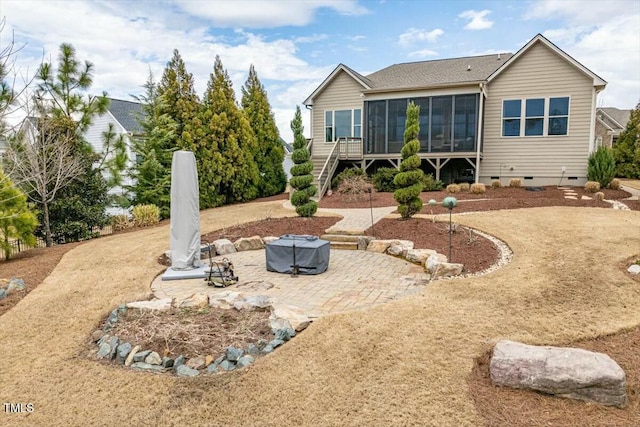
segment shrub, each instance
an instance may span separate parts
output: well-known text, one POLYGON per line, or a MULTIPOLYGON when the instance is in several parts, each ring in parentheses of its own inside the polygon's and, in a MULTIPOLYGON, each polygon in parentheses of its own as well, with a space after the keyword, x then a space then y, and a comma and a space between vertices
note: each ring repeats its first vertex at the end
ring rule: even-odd
POLYGON ((474 194, 483 194, 487 191, 486 190, 485 184, 481 183, 475 183, 470 186, 470 192, 474 194))
POLYGON ((595 193, 599 191, 600 189, 600 183, 595 181, 587 181, 584 187, 586 192, 591 193, 595 193))
POLYGON ((614 177, 615 177, 616 171, 615 159, 612 150, 606 147, 600 147, 589 156, 588 163, 587 176, 589 181, 596 181, 600 183, 601 188, 606 188, 614 177))
POLYGON ((605 196, 603 192, 597 192, 594 194, 595 200, 599 201, 603 201, 605 196))
POLYGON ((395 168, 382 167, 375 172, 372 177, 372 181, 373 185, 378 192, 392 192, 397 189, 394 183, 394 179, 399 171, 395 168))
POLYGON ((352 167, 344 170, 334 177, 331 183, 332 188, 337 189, 340 185, 344 179, 357 176, 362 177, 366 176, 364 171, 360 168, 356 167, 352 167))
POLYGON ((293 190, 291 197, 291 202, 296 208, 298 215, 304 217, 311 217, 317 210, 317 203, 309 198, 315 195, 317 191, 317 187, 312 184, 314 178, 311 173, 313 169, 313 165, 310 159, 310 153, 307 147, 307 142, 303 134, 302 118, 299 106, 297 106, 294 118, 291 122, 291 128, 294 136, 293 151, 291 158, 295 165, 291 171, 292 178, 288 181, 293 190))
POLYGON ((130 220, 128 215, 116 215, 111 217, 111 223, 113 230, 114 231, 120 231, 132 227, 132 223, 130 220))
POLYGON ((616 178, 613 178, 609 184, 609 188, 610 188, 613 190, 619 190, 621 186, 620 180, 616 178))
POLYGON ((512 178, 514 179, 510 179, 509 183, 509 187, 514 188, 520 188, 521 186, 521 179, 517 178, 512 178))
POLYGON ((458 184, 460 187, 460 192, 469 191, 470 187, 470 184, 466 182, 462 182, 458 184))
POLYGON ((491 188, 501 188, 502 186, 501 181, 499 180, 493 180, 491 183, 491 188))
POLYGON ((404 144, 401 150, 402 159, 399 172, 394 179, 394 183, 398 188, 394 193, 394 198, 398 203, 398 210, 403 219, 407 219, 420 211, 422 207, 422 201, 419 196, 423 188, 423 180, 424 172, 420 169, 421 161, 417 154, 420 149, 420 143, 418 139, 419 131, 419 113, 420 107, 410 102, 407 108, 404 137, 404 144))
POLYGON ((147 204, 145 205, 138 205, 134 206, 132 212, 134 225, 140 227, 144 227, 154 225, 158 223, 160 219, 160 210, 158 206, 151 204, 147 204))
POLYGON ((346 195, 348 199, 354 201, 364 199, 364 195, 369 193, 372 189, 372 186, 364 176, 350 176, 343 179, 336 191, 339 194, 346 195))
POLYGON ((421 191, 441 191, 444 185, 443 182, 439 180, 435 180, 432 174, 425 174, 422 181, 423 186, 423 190, 421 191))
POLYGON ((446 188, 446 190, 448 193, 455 194, 460 192, 460 186, 457 184, 449 184, 446 188))

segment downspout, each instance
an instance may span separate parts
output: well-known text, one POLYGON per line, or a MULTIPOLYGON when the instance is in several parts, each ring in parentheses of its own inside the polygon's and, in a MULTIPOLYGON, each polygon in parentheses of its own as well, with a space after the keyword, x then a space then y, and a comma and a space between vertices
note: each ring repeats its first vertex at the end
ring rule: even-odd
POLYGON ((475 179, 475 183, 479 183, 480 169, 480 160, 481 146, 483 139, 482 131, 484 111, 484 99, 486 95, 485 87, 483 83, 480 83, 480 90, 481 88, 479 104, 478 125, 477 135, 478 135, 477 141, 476 164, 475 179))
POLYGON ((591 115, 589 142, 589 149, 588 154, 590 155, 594 151, 595 141, 595 119, 597 99, 597 95, 602 89, 594 85, 592 98, 591 115))

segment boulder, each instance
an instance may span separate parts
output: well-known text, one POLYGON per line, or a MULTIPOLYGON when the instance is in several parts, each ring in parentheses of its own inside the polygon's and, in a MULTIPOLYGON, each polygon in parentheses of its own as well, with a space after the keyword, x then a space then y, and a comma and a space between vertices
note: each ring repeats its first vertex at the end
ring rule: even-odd
POLYGON ((225 371, 231 371, 235 369, 236 367, 235 363, 231 361, 227 360, 224 360, 217 366, 221 369, 225 371))
POLYGON ((1 300, 7 297, 7 293, 5 289, 0 288, 0 300, 1 300))
POLYGON ((406 260, 416 264, 423 265, 430 256, 438 253, 434 250, 430 249, 411 249, 407 251, 405 256, 406 260))
POLYGON ((154 372, 165 372, 168 370, 167 369, 159 365, 154 365, 143 362, 135 362, 130 366, 134 370, 138 370, 154 372))
POLYGON ((278 240, 279 238, 280 237, 271 236, 267 236, 262 239, 265 244, 265 245, 274 241, 278 240))
POLYGON ((108 342, 104 342, 100 344, 97 356, 98 359, 103 359, 109 357, 111 353, 111 347, 109 343, 108 342))
POLYGON ((226 239, 219 239, 215 241, 214 240, 213 244, 218 255, 224 255, 233 253, 237 252, 234 245, 230 240, 226 239))
POLYGON ((144 361, 146 358, 151 352, 151 350, 143 350, 145 351, 140 351, 134 354, 133 358, 133 362, 144 362, 144 361))
POLYGON ((125 361, 130 353, 132 349, 132 345, 130 343, 126 342, 118 345, 116 352, 116 361, 122 364, 124 364, 125 361))
POLYGON ((165 298, 163 299, 156 299, 148 301, 137 301, 128 303, 125 305, 129 308, 144 309, 148 310, 167 311, 171 309, 172 303, 172 298, 165 298))
POLYGON ((446 262, 439 264, 436 268, 435 272, 432 272, 432 278, 454 277, 462 273, 464 266, 463 264, 453 263, 449 263, 446 262))
POLYGON ((199 375, 200 373, 199 371, 188 366, 183 364, 183 365, 178 366, 176 369, 176 375, 180 377, 194 377, 199 375))
POLYGON ((109 344, 111 348, 111 351, 109 357, 110 359, 114 359, 116 355, 117 348, 119 343, 119 339, 117 337, 113 336, 109 338, 109 344))
POLYGON ((133 362, 134 357, 140 349, 142 347, 139 345, 137 345, 133 347, 125 360, 124 365, 126 366, 130 366, 133 362))
POLYGON ((517 388, 527 388, 561 397, 577 399, 609 406, 624 407, 626 403, 625 374, 618 364, 605 354, 592 352, 583 349, 533 346, 511 341, 503 340, 496 344, 490 364, 490 375, 494 384, 517 388))
POLYGON ((174 370, 185 363, 185 358, 183 355, 179 355, 174 361, 174 362, 173 366, 174 370))
POLYGON ((633 265, 629 266, 627 270, 630 274, 635 275, 640 275, 640 265, 638 264, 631 264, 633 265))
POLYGON ((239 368, 245 367, 253 363, 255 359, 252 356, 248 355, 244 355, 246 356, 242 356, 237 362, 236 366, 239 368))
POLYGON ((269 308, 272 304, 272 300, 269 296, 263 295, 254 295, 243 298, 245 302, 250 308, 259 309, 264 309, 269 308))
POLYGON ((174 364, 174 359, 166 356, 162 358, 161 366, 162 366, 166 368, 172 368, 174 364))
POLYGON ((236 251, 240 251, 255 250, 264 249, 265 244, 264 243, 260 236, 255 235, 250 237, 244 238, 240 238, 234 242, 234 246, 236 251))
POLYGON ((288 327, 285 322, 280 321, 285 319, 289 324, 291 328, 298 332, 302 331, 310 324, 311 320, 309 317, 304 314, 302 310, 296 307, 287 305, 285 304, 278 303, 274 304, 270 318, 270 325, 273 330, 281 329, 285 329, 288 327))
POLYGON ((374 241, 374 237, 370 236, 360 236, 358 237, 357 248, 359 250, 366 250, 369 244, 373 239, 374 241))
POLYGON ((211 363, 211 364, 207 366, 207 372, 210 373, 217 373, 218 371, 218 365, 214 364, 216 363, 211 363))
POLYGON ((274 349, 284 344, 284 341, 280 339, 274 339, 268 343, 268 346, 272 347, 274 349))
POLYGON ((201 309, 209 305, 209 299, 207 295, 199 293, 195 293, 184 299, 177 302, 177 308, 188 308, 201 309))
POLYGON ((202 369, 206 366, 205 355, 201 355, 194 358, 189 359, 186 364, 186 366, 190 367, 190 368, 198 370, 198 369, 202 369))
POLYGON ((221 293, 213 295, 209 298, 209 306, 216 307, 224 309, 229 309, 233 307, 236 300, 242 299, 242 295, 240 292, 232 291, 226 291, 221 293))
POLYGON ((370 252, 381 253, 385 253, 386 249, 387 250, 391 243, 389 240, 373 240, 368 243, 366 250, 370 252))
POLYGON ((13 292, 13 291, 17 291, 24 290, 26 287, 25 283, 23 279, 17 278, 13 277, 15 278, 11 278, 6 288, 7 295, 8 294, 9 294, 13 292))
POLYGON ((207 366, 213 363, 214 360, 212 355, 206 355, 205 358, 205 366, 207 366))
POLYGON ((255 344, 251 343, 249 344, 248 344, 245 350, 245 353, 249 355, 254 355, 258 354, 260 350, 259 349, 255 344))
POLYGON ((244 353, 243 349, 234 347, 227 347, 225 355, 227 360, 234 362, 235 362, 241 358, 244 354, 244 353))
POLYGON ((144 362, 153 365, 161 365, 162 361, 162 360, 158 353, 153 351, 152 351, 145 357, 144 362))
POLYGON ((104 332, 101 330, 96 330, 92 333, 91 337, 93 342, 97 342, 104 336, 104 332))
POLYGON ((274 332, 275 338, 284 341, 288 341, 293 337, 296 335, 295 330, 292 328, 285 328, 283 329, 278 329, 274 330, 274 332))
POLYGON ((447 257, 444 255, 439 253, 435 253, 435 254, 430 255, 427 259, 425 263, 425 269, 429 272, 433 274, 436 270, 438 265, 442 263, 447 262, 447 257))

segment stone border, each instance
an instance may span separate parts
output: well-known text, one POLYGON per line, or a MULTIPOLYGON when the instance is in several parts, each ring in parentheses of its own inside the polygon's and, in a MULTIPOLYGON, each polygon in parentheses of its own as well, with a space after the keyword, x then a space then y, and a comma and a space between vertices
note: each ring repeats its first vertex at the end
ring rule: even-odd
POLYGON ((251 365, 259 355, 267 355, 305 329, 312 321, 299 308, 278 302, 269 296, 257 295, 245 297, 240 292, 229 291, 210 297, 196 293, 183 300, 178 301, 170 298, 160 300, 138 301, 120 305, 109 314, 102 330, 96 330, 91 337, 98 347, 96 358, 104 360, 115 361, 134 370, 164 373, 173 372, 180 377, 193 377, 205 372, 211 374, 221 371, 230 371, 251 365), (108 333, 117 323, 120 315, 131 309, 158 311, 167 311, 172 308, 196 308, 215 307, 223 309, 250 310, 271 310, 269 321, 275 338, 269 342, 260 339, 257 344, 248 344, 245 348, 227 347, 223 355, 214 360, 212 355, 201 355, 188 359, 181 355, 173 359, 165 356, 161 358, 157 351, 145 350, 140 346, 127 342, 121 342, 117 336, 112 336, 108 333))

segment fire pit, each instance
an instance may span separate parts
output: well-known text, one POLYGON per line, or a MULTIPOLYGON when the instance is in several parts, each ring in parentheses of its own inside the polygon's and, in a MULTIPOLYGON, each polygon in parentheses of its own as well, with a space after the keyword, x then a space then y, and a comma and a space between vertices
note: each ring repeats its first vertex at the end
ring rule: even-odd
POLYGON ((320 239, 316 236, 304 235, 283 235, 278 239, 266 245, 266 266, 268 271, 295 275, 300 274, 311 275, 320 274, 326 271, 329 265, 330 253, 330 242, 325 240, 320 239))

